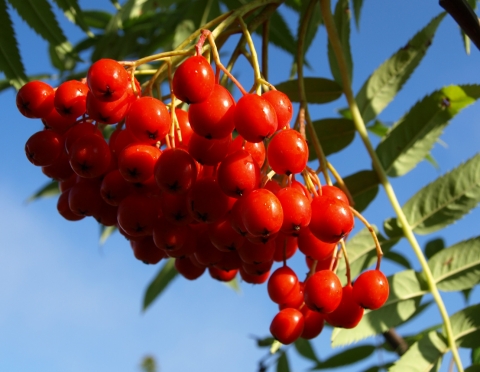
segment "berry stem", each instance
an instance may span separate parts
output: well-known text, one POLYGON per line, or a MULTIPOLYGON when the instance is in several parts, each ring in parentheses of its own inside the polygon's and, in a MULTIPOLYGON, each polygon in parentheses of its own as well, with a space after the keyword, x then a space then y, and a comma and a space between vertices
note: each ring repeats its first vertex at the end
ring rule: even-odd
POLYGON ((333 175, 335 179, 339 186, 346 195, 349 201, 350 205, 354 206, 355 203, 353 198, 350 192, 343 179, 330 162, 328 162, 327 165, 329 170, 333 175))
POLYGON ((254 85, 252 89, 257 90, 257 94, 260 94, 260 90, 261 86, 260 80, 262 77, 259 64, 258 62, 258 58, 254 44, 247 26, 244 21, 240 16, 238 19, 242 32, 245 37, 251 53, 255 80, 254 85))
POLYGON ((301 26, 298 34, 297 51, 297 69, 300 98, 300 106, 299 115, 301 115, 302 109, 310 135, 312 139, 314 149, 320 163, 320 168, 324 176, 326 182, 330 185, 330 177, 326 166, 327 160, 317 135, 314 128, 309 114, 305 88, 303 72, 304 58, 304 50, 305 40, 309 22, 315 5, 318 2, 315 0, 311 0, 308 5, 305 11, 303 20, 300 22, 301 26))
POLYGON ((459 372, 463 371, 462 363, 456 345, 449 316, 442 298, 437 287, 430 268, 410 225, 402 209, 391 184, 370 141, 367 129, 355 100, 351 86, 345 59, 343 54, 342 47, 335 25, 331 11, 331 5, 329 0, 320 0, 321 11, 329 39, 336 57, 341 76, 343 88, 352 116, 355 126, 372 160, 373 166, 396 214, 405 236, 409 242, 424 272, 429 289, 436 303, 441 315, 445 328, 447 340, 457 367, 459 372))
POLYGON ((268 52, 269 38, 270 24, 270 20, 268 19, 263 23, 262 32, 262 73, 265 80, 268 80, 268 52))
POLYGON ((341 239, 339 243, 340 243, 341 247, 341 251, 342 251, 345 258, 345 262, 347 281, 347 285, 350 285, 351 283, 351 278, 350 267, 348 258, 347 251, 344 239, 341 239))

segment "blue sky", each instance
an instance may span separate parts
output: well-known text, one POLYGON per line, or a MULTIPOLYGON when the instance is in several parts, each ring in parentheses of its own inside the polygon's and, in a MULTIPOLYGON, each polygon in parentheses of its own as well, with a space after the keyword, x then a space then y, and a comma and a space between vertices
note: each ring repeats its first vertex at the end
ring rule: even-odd
MULTIPOLYGON (((256 347, 251 335, 267 336, 270 322, 277 309, 268 298, 266 287, 241 284, 242 294, 236 293, 205 275, 194 283, 178 278, 146 313, 140 312, 144 290, 158 269, 136 261, 127 242, 116 234, 101 248, 98 243, 98 227, 92 219, 73 223, 63 220, 56 211, 56 199, 47 199, 27 204, 26 199, 47 181, 40 170, 29 163, 24 155, 24 144, 31 134, 42 127, 38 122, 24 118, 16 111, 13 89, 0 93, 1 120, 4 131, 0 139, 0 231, 2 235, 0 246, 0 371, 139 371, 138 365, 143 355, 152 354, 157 359, 161 371, 253 371, 264 352, 256 347)), ((401 2, 369 0, 364 5, 359 34, 353 27, 352 50, 354 61, 354 90, 358 91, 369 74, 442 10, 436 1, 405 0, 401 2)), ((472 48, 470 57, 465 54, 457 25, 448 16, 441 24, 425 60, 395 100, 380 116, 388 124, 398 119, 419 99, 444 85, 455 84, 480 83, 480 52, 472 48)), ((480 107, 477 102, 459 114, 447 128, 442 138, 446 146, 436 144, 432 154, 441 166, 438 170, 424 161, 406 176, 392 181, 401 203, 407 201, 417 189, 476 154, 480 146, 480 107)), ((50 70, 46 44, 12 12, 23 59, 29 75, 50 70)), ((480 213, 478 209, 438 234, 418 237, 421 244, 435 237, 443 237, 448 246, 467 238, 478 236, 480 213)), ((343 176, 371 165, 358 137, 348 150, 329 158, 343 176)), ((322 28, 308 56, 313 68, 305 76, 330 76, 326 54, 325 34, 322 28)), ((270 64, 271 83, 287 80, 291 57, 272 47, 272 61, 288 62, 270 64)), ((382 191, 375 206, 368 208, 364 214, 371 222, 380 225, 383 219, 394 215, 382 191)), ((408 328, 400 326, 400 331, 412 332, 439 321, 438 311, 433 306, 408 328)), ((337 109, 345 106, 345 100, 341 99, 331 104, 311 107, 312 118, 335 117, 337 109)), ((328 331, 312 343, 321 359, 340 350, 330 350, 328 331)), ((455 294, 445 294, 447 308, 451 314, 463 306, 462 296, 455 294)), ((67 34, 75 41, 81 35, 78 28, 61 19, 67 34)), ((293 371, 306 370, 309 364, 297 358, 291 350, 293 371)), ((367 363, 349 370, 358 371, 381 359, 389 360, 390 356, 375 354, 367 363)), ((407 254, 415 268, 420 268, 405 242, 394 248, 407 254)), ((97 6, 98 1, 78 1, 86 9, 97 6)), ((477 287, 470 298, 472 304, 480 301, 480 292, 477 287)), ((291 265, 302 270, 302 257, 295 256, 291 265)), ((390 274, 399 268, 386 263, 383 268, 390 274)), ((463 350, 461 354, 465 366, 469 366, 469 354, 463 350)), ((239 66, 240 77, 248 77, 250 73, 239 66)), ((447 357, 441 371, 447 371, 451 357, 447 357)), ((365 341, 374 344, 382 342, 380 338, 365 341)), ((108 9, 112 5, 105 0, 100 4, 108 9)), ((286 13, 293 28, 296 20, 286 13)))

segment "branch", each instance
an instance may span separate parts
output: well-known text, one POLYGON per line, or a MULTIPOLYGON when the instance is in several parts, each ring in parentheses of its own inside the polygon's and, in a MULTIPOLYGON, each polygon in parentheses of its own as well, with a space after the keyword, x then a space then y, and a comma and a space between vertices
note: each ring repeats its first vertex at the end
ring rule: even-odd
POLYGON ((466 0, 439 0, 439 5, 447 11, 454 19, 460 27, 476 46, 480 51, 480 25, 479 20, 476 14, 466 0))

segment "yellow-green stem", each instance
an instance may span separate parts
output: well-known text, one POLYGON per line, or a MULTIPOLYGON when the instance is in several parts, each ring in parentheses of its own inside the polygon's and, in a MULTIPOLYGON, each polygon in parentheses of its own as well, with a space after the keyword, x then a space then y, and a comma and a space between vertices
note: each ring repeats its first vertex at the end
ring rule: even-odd
POLYGON ((342 46, 332 17, 330 0, 320 0, 321 11, 325 24, 329 39, 336 57, 342 80, 343 90, 349 106, 355 126, 372 160, 373 166, 402 227, 403 232, 412 247, 423 270, 430 290, 440 312, 446 332, 449 347, 459 372, 463 371, 462 365, 455 342, 449 316, 432 274, 425 257, 402 209, 394 191, 375 151, 370 141, 366 127, 355 100, 351 85, 344 55, 343 56, 342 46))

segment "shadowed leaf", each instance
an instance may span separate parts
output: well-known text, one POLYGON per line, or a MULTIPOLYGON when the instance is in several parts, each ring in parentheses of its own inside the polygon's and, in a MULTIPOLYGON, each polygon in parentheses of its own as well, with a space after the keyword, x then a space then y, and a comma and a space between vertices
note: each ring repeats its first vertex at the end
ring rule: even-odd
MULTIPOLYGON (((315 103, 320 104, 333 101, 339 98, 343 93, 341 88, 335 81, 324 78, 308 77, 304 79, 307 100, 310 104, 315 103)), ((300 97, 298 89, 298 80, 295 79, 276 84, 276 88, 286 94, 292 102, 300 102, 300 97)))
POLYGON ((375 171, 369 170, 363 170, 348 176, 343 179, 354 200, 354 204, 353 206, 357 211, 362 212, 375 198, 378 192, 379 188, 379 180, 377 175, 375 171))
POLYGON ((480 304, 476 304, 459 311, 450 317, 452 328, 452 330, 457 346, 461 347, 472 348, 478 347, 478 341, 480 338, 480 304))
POLYGON ((300 338, 295 341, 294 345, 299 354, 308 359, 317 363, 320 363, 315 353, 314 349, 313 349, 309 340, 302 338, 300 338))
POLYGON ((282 352, 277 360, 277 365, 276 372, 290 372, 290 368, 289 363, 287 356, 285 352, 282 352))
POLYGON ((90 37, 94 36, 92 32, 91 32, 85 19, 82 11, 78 4, 78 0, 54 0, 58 7, 62 9, 66 17, 72 22, 77 25, 90 37))
POLYGON ((425 248, 425 255, 427 259, 429 259, 435 254, 445 248, 445 243, 443 239, 439 238, 430 241, 426 243, 425 248))
POLYGON ((328 359, 318 364, 310 370, 318 370, 343 366, 353 364, 366 358, 370 356, 375 350, 375 346, 371 345, 363 345, 350 348, 344 351, 334 355, 328 359))
POLYGON ((57 181, 53 180, 51 180, 43 186, 26 200, 27 203, 31 202, 37 199, 56 196, 56 195, 60 194, 59 186, 57 181))
MULTIPOLYGON (((324 119, 316 121, 312 123, 325 155, 329 155, 340 151, 352 142, 356 133, 354 124, 352 120, 341 118, 333 118, 329 119, 324 119)), ((309 161, 317 158, 310 139, 309 148, 309 161)), ((310 138, 307 130, 307 140, 310 138)))
MULTIPOLYGON (((351 19, 349 4, 349 0, 339 0, 336 5, 334 15, 334 20, 340 41, 348 72, 349 80, 352 81, 352 77, 353 63, 350 48, 350 17, 351 19)), ((338 84, 342 85, 342 78, 334 52, 330 42, 328 42, 328 56, 330 69, 335 80, 338 84)))

